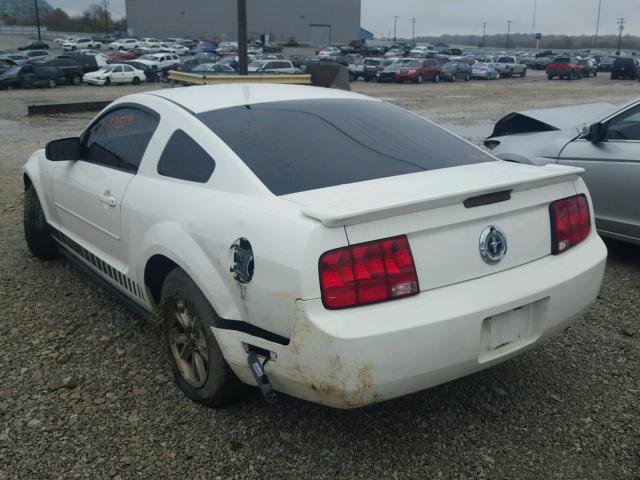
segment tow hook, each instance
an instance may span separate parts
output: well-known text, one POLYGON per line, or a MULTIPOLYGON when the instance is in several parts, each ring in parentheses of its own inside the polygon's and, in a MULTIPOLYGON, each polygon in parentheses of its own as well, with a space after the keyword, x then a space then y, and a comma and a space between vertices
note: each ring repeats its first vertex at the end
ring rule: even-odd
POLYGON ((247 360, 251 371, 256 381, 257 385, 260 389, 266 402, 269 403, 275 403, 277 400, 277 396, 270 381, 264 370, 263 366, 268 361, 268 357, 262 365, 259 358, 252 350, 248 355, 247 360))

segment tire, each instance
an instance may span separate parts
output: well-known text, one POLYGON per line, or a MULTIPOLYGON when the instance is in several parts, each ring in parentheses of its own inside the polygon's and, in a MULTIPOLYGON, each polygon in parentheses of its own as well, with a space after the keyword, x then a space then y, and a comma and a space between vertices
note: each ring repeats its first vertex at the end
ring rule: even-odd
POLYGON ((71 51, 75 51, 76 49, 75 45, 74 47, 73 45, 71 48, 71 51))
POLYGON ((168 274, 162 288, 160 312, 163 320, 163 338, 176 383, 181 390, 193 401, 212 407, 219 407, 236 400, 246 388, 235 375, 225 360, 210 327, 218 325, 218 316, 204 295, 190 277, 181 268, 176 268, 168 274), (184 353, 188 349, 185 358, 184 353))
POLYGON ((595 71, 594 70, 593 75, 594 78, 597 77, 597 71, 595 71))
POLYGON ((50 79, 48 82, 48 87, 51 88, 55 88, 57 85, 56 81, 54 79, 50 79))
POLYGON ((364 81, 366 82, 370 82, 371 80, 371 78, 369 77, 364 77, 364 81))
POLYGON ((111 84, 111 80, 110 77, 107 77, 105 80, 103 85, 105 86, 109 86, 111 84))
POLYGON ((569 80, 574 80, 574 73, 572 70, 569 74, 568 79, 569 80))
POLYGON ((78 75, 73 75, 72 78, 72 84, 76 86, 77 86, 81 85, 82 81, 81 77, 78 75))
POLYGON ((548 74, 548 80, 553 80, 554 77, 552 76, 554 75, 548 74))
POLYGON ((133 85, 138 85, 140 84, 140 80, 139 77, 135 76, 137 77, 133 77, 132 82, 133 85))
POLYGON ((422 84, 424 80, 422 75, 418 75, 417 80, 416 78, 416 83, 421 84, 422 84))
POLYGON ((434 77, 433 78, 433 82, 435 83, 439 83, 440 81, 440 77, 439 73, 436 73, 434 77))
POLYGON ((28 247, 33 256, 42 260, 49 260, 58 259, 62 257, 53 239, 50 234, 47 222, 35 189, 31 184, 26 190, 24 200, 23 223, 25 238, 28 247))
POLYGON ((469 74, 467 74, 464 79, 465 82, 468 82, 471 78, 469 74))
POLYGON ((521 73, 520 76, 522 78, 526 77, 527 71, 525 68, 521 73))

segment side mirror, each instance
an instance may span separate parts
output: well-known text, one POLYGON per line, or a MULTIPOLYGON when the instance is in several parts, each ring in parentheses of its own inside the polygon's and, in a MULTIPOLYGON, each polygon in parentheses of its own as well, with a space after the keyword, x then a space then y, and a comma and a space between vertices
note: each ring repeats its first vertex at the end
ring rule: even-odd
POLYGON ((71 137, 52 141, 47 144, 45 148, 45 154, 47 159, 51 161, 58 161, 79 160, 81 157, 81 143, 79 137, 71 137))
POLYGON ((587 125, 583 126, 582 131, 582 137, 587 140, 593 143, 599 143, 604 139, 606 132, 605 126, 600 123, 593 123, 595 124, 587 125))

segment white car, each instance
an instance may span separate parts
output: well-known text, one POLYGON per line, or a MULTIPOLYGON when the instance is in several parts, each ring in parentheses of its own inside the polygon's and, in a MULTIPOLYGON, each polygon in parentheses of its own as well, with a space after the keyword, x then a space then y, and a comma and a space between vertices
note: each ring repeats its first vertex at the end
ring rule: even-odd
POLYGON ((339 55, 341 55, 341 51, 338 47, 328 46, 318 51, 317 56, 321 57, 322 58, 333 57, 339 55))
POLYGON ((112 84, 128 83, 129 84, 137 85, 142 82, 146 81, 146 77, 143 71, 137 69, 132 66, 116 64, 117 65, 108 65, 103 67, 96 71, 84 74, 82 81, 89 84, 104 86, 108 86, 112 84))
POLYGON ((428 46, 416 46, 416 47, 411 50, 410 49, 409 55, 410 57, 417 58, 423 57, 436 51, 432 48, 431 50, 428 46))
POLYGON ((189 48, 183 45, 177 44, 168 44, 164 43, 160 45, 159 51, 163 53, 172 53, 178 55, 186 55, 190 52, 189 48))
POLYGON ((122 39, 111 43, 108 47, 110 50, 121 51, 129 51, 139 47, 139 40, 131 38, 126 39, 122 39))
POLYGON ((62 252, 116 290, 124 299, 163 321, 164 339, 177 383, 191 399, 214 407, 234 399, 244 383, 259 386, 268 401, 277 391, 337 408, 354 408, 418 391, 490 367, 543 342, 576 321, 597 297, 604 271, 607 250, 594 228, 591 201, 579 168, 554 165, 539 167, 504 162, 418 116, 386 102, 349 92, 315 87, 267 84, 236 84, 158 90, 125 96, 105 108, 78 137, 53 141, 33 154, 24 167, 26 242, 32 253, 42 259, 56 258, 62 252))
POLYGON ((146 54, 136 59, 136 63, 137 62, 144 64, 154 69, 160 70, 172 67, 180 63, 180 59, 178 55, 169 53, 158 53, 156 54, 146 54))
POLYGON ((58 38, 54 39, 54 43, 61 46, 65 43, 67 42, 71 42, 75 37, 68 36, 70 37, 66 37, 58 38))
POLYGON ((64 51, 74 51, 84 49, 99 49, 103 46, 101 43, 87 37, 81 38, 76 38, 69 41, 63 43, 62 46, 64 51))
POLYGON ((150 45, 158 45, 161 43, 159 39, 146 37, 145 38, 141 38, 138 43, 139 43, 139 47, 145 48, 149 48, 150 45))
POLYGON ((276 60, 257 60, 248 64, 248 73, 263 74, 295 74, 301 71, 293 65, 291 61, 275 59, 276 60))

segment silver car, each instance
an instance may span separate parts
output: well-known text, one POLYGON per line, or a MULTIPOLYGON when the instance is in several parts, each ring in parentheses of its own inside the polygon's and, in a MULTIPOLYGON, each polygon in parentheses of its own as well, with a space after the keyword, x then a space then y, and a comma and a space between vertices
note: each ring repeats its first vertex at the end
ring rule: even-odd
POLYGON ((640 97, 622 107, 602 103, 562 108, 557 108, 510 113, 496 123, 493 133, 483 144, 499 158, 509 161, 539 165, 553 163, 583 167, 585 171, 584 177, 594 202, 597 227, 601 235, 624 241, 640 244, 640 97))

